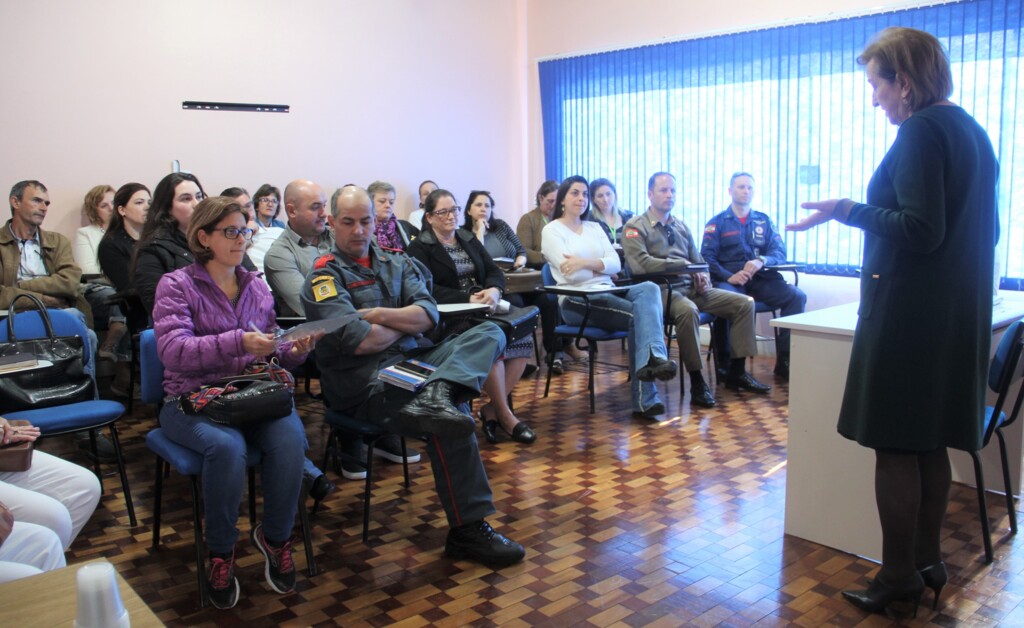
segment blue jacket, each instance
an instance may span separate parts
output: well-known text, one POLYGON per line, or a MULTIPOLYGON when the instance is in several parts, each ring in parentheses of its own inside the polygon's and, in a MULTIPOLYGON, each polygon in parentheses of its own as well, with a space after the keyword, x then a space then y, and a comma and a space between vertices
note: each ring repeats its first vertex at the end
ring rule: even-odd
POLYGON ((782 264, 786 262, 786 246, 766 213, 750 210, 745 224, 741 223, 730 207, 707 222, 700 253, 708 264, 711 277, 714 282, 724 281, 743 268, 746 262, 760 257, 766 266, 782 264))

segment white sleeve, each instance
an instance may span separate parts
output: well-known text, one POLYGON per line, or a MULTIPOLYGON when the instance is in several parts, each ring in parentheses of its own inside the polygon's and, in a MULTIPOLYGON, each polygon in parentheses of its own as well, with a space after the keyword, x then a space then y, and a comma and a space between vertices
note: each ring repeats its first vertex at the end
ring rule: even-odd
POLYGON ((602 272, 612 278, 621 271, 621 260, 601 228, 595 223, 593 223, 593 229, 589 229, 587 234, 589 238, 598 240, 602 245, 601 259, 604 265, 604 269, 602 272), (599 234, 600 238, 596 238, 599 234))
POLYGON ((83 274, 92 275, 97 275, 102 273, 97 256, 98 240, 94 241, 92 230, 87 227, 84 227, 77 230, 72 251, 75 262, 81 269, 83 274))
POLYGON ((565 260, 566 253, 572 253, 566 250, 568 245, 565 235, 565 229, 557 222, 551 221, 542 229, 541 250, 549 266, 557 285, 572 283, 560 272, 561 265, 565 260))

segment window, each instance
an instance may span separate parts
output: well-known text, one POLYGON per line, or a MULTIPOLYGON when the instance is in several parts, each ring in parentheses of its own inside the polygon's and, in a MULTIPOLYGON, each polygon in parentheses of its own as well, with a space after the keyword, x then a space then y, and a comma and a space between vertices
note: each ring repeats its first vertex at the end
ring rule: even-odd
MULTIPOLYGON (((750 171, 755 177, 754 207, 769 214, 780 226, 805 214, 799 207, 801 201, 841 197, 862 200, 871 174, 895 138, 897 130, 871 104, 871 90, 855 58, 872 35, 888 26, 909 26, 934 33, 949 51, 955 88, 952 100, 972 114, 989 134, 1001 165, 999 191, 1002 234, 997 252, 1005 288, 1023 289, 1024 279, 1024 206, 1015 201, 1013 183, 1024 175, 1024 119, 1017 125, 1018 102, 1024 98, 1024 78, 1020 74, 1022 8, 1019 0, 977 0, 838 20, 703 38, 542 62, 540 71, 547 177, 558 180, 572 174, 609 178, 617 185, 620 207, 641 212, 647 207, 646 186, 650 173, 666 169, 677 177, 677 212, 695 231, 728 205, 727 184, 733 171, 750 171)), ((790 260, 807 262, 809 272, 851 275, 861 262, 862 232, 832 222, 826 227, 786 236, 790 260)))

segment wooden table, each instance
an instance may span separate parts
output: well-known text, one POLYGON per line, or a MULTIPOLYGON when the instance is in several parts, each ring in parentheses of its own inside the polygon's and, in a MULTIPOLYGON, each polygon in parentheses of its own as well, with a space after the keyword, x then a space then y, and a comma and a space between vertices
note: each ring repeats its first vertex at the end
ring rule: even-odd
MULTIPOLYGON (((34 576, 0 584, 0 626, 10 627, 39 626, 71 626, 76 618, 77 606, 77 592, 76 575, 79 568, 88 563, 79 563, 73 565, 34 576)), ((132 627, 165 626, 118 572, 117 579, 123 604, 128 611, 132 627)))

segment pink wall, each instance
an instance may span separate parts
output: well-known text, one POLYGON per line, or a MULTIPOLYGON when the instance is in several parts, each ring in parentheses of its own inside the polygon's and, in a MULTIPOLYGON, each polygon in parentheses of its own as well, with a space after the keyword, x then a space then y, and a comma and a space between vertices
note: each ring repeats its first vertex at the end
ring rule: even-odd
POLYGON ((520 2, 384 0, 307 0, 297 3, 262 0, 90 1, 35 0, 0 4, 0 22, 6 26, 0 49, 8 93, 0 113, 6 148, 0 156, 1 188, 25 178, 39 178, 50 188, 53 207, 44 227, 70 235, 80 223, 79 210, 83 194, 96 183, 121 184, 135 179, 153 187, 177 158, 213 193, 236 184, 253 190, 267 180, 281 187, 295 177, 311 177, 329 190, 350 181, 365 185, 379 177, 398 186, 398 214, 404 216, 414 208, 417 184, 432 177, 463 200, 471 187, 490 189, 502 208, 517 206, 525 174, 525 45, 520 2), (182 111, 182 100, 266 102, 290 104, 290 114, 225 113, 182 111))

